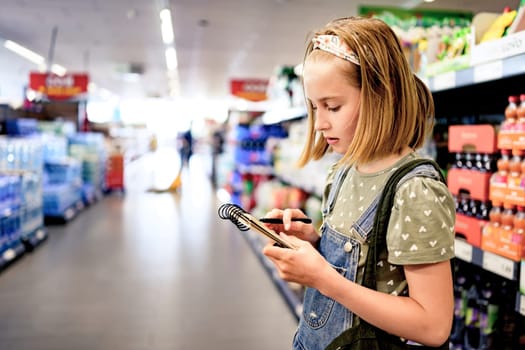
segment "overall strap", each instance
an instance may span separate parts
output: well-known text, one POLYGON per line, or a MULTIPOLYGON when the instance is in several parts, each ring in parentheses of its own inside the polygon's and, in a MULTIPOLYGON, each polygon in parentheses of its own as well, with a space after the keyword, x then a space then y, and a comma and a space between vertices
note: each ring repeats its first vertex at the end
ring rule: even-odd
POLYGON ((380 198, 375 215, 373 228, 370 236, 369 247, 363 279, 363 285, 372 289, 376 289, 376 277, 377 259, 381 251, 386 250, 386 233, 397 188, 398 183, 407 175, 417 167, 424 164, 429 164, 435 167, 441 181, 446 183, 439 166, 435 161, 425 158, 412 160, 402 165, 391 175, 387 181, 380 198))

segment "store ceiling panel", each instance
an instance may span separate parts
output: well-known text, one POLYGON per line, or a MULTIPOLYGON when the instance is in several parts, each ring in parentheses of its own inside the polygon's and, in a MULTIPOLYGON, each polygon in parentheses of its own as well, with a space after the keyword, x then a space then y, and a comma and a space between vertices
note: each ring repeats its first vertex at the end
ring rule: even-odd
MULTIPOLYGON (((0 39, 14 41, 65 67, 72 72, 89 72, 92 82, 124 98, 163 97, 169 93, 163 44, 160 31, 159 9, 168 1, 138 0, 0 0, 0 39), (52 45, 53 28, 57 28, 55 40, 52 45)), ((181 95, 187 97, 221 98, 229 95, 229 79, 234 78, 269 78, 279 65, 300 63, 306 38, 310 29, 321 26, 332 18, 356 14, 358 6, 354 0, 172 0, 168 3, 172 13, 181 95)), ((505 5, 516 7, 520 0, 513 0, 506 3, 490 0, 437 0, 430 5, 417 0, 396 0, 392 1, 365 1, 366 5, 398 6, 420 4, 425 8, 469 10, 474 12, 487 11, 500 12, 505 5)), ((19 80, 21 84, 27 84, 28 72, 37 66, 0 47, 0 97, 19 80)))

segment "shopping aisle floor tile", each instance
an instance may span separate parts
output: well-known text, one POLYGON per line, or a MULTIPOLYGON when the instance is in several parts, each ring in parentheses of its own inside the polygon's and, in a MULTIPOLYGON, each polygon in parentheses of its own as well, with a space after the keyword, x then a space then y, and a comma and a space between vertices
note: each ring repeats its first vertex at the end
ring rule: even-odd
POLYGON ((147 155, 126 167, 126 194, 111 194, 87 209, 66 225, 48 227, 49 239, 33 253, 27 255, 0 274, 0 349, 96 350, 189 349, 289 349, 297 321, 240 232, 227 222, 217 219, 216 209, 218 205, 206 175, 205 165, 196 155, 182 173, 182 187, 178 193, 147 193, 158 164, 169 164, 176 154, 160 153, 167 160, 159 163, 159 154, 147 155))

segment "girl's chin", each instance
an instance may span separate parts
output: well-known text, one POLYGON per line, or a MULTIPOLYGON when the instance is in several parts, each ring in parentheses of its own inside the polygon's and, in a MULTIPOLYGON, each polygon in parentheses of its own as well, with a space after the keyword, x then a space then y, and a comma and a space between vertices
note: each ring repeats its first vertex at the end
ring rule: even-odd
POLYGON ((343 155, 346 153, 346 149, 345 148, 338 145, 334 146, 330 146, 330 147, 332 151, 333 152, 338 154, 343 155))

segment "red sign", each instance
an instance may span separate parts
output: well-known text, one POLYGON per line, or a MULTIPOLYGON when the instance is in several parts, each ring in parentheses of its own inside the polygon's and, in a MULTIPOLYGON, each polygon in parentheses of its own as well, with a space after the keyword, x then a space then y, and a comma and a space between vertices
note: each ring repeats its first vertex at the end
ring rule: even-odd
POLYGON ((266 79, 232 79, 230 85, 231 93, 235 96, 243 98, 252 101, 260 101, 268 99, 266 93, 269 81, 266 79))
POLYGON ((39 92, 53 100, 63 100, 76 97, 88 91, 88 84, 89 78, 87 74, 68 74, 61 76, 50 73, 51 74, 36 72, 31 72, 30 75, 29 88, 39 92))

